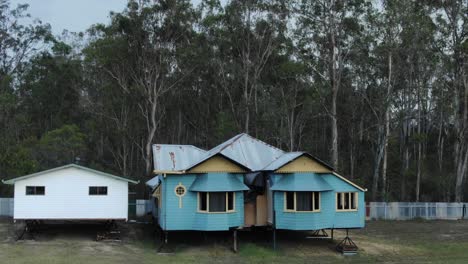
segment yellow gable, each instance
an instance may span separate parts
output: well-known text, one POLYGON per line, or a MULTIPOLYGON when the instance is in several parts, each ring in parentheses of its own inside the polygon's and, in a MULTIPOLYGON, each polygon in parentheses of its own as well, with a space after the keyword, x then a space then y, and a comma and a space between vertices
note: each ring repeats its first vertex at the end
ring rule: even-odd
POLYGON ((277 173, 282 173, 303 172, 315 172, 324 173, 331 172, 331 170, 322 165, 316 161, 310 158, 305 156, 302 156, 276 170, 277 173))
POLYGON ((198 165, 186 172, 191 173, 196 173, 217 172, 243 173, 246 172, 243 168, 225 158, 221 156, 215 156, 198 165))

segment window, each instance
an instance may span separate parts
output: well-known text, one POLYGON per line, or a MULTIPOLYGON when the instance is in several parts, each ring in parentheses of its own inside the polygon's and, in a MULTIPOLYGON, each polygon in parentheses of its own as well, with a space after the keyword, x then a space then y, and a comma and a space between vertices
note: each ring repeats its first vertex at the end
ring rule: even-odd
POLYGON ((208 193, 206 192, 200 192, 199 195, 199 211, 204 211, 204 212, 208 211, 208 207, 207 203, 208 197, 208 193))
POLYGON ((227 207, 226 204, 226 199, 227 193, 212 192, 214 193, 209 193, 208 199, 209 201, 208 205, 210 213, 211 212, 225 212, 227 207))
POLYGON ((26 195, 45 195, 45 187, 43 186, 26 186, 26 195))
POLYGON ((105 186, 90 186, 89 189, 89 195, 107 195, 107 187, 105 186))
POLYGON ((234 211, 234 192, 228 192, 227 195, 227 210, 230 211, 234 211))
POLYGON ((175 188, 175 192, 177 196, 182 196, 184 195, 186 190, 184 186, 178 186, 175 188))
POLYGON ((179 199, 179 208, 182 208, 182 198, 185 194, 186 193, 186 189, 184 185, 180 182, 179 183, 174 189, 175 196, 176 195, 179 199))
POLYGON ((285 211, 296 212, 320 212, 320 192, 285 192, 285 211))
POLYGON ((235 192, 198 192, 198 211, 208 213, 214 213, 235 212, 235 192))
POLYGON ((357 204, 358 198, 357 200, 358 193, 356 192, 341 192, 336 194, 336 210, 339 211, 356 211, 357 209, 357 204))
POLYGON ((295 193, 293 192, 286 192, 286 209, 288 210, 290 210, 294 211, 295 209, 295 205, 294 200, 295 200, 294 196, 295 198, 295 193))

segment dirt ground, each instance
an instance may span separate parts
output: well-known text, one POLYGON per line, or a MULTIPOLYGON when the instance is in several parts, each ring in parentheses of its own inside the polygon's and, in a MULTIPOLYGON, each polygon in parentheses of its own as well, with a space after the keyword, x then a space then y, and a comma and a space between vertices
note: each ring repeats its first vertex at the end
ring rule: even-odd
POLYGON ((178 232, 169 234, 169 245, 162 254, 157 252, 160 243, 157 239, 152 226, 148 224, 129 223, 120 225, 122 242, 95 242, 96 234, 103 226, 94 224, 76 224, 44 225, 34 236, 34 240, 28 239, 21 241, 15 241, 15 229, 11 219, 0 219, 0 263, 113 263, 265 263, 307 263, 311 262, 326 263, 372 263, 376 262, 399 263, 468 263, 468 221, 369 221, 364 229, 350 231, 350 235, 360 249, 357 256, 343 256, 335 250, 335 246, 344 236, 344 232, 335 231, 335 241, 307 237, 311 233, 282 231, 277 234, 278 247, 276 251, 272 250, 271 231, 239 232, 239 241, 240 249, 238 253, 232 253, 232 233, 226 232, 178 232))

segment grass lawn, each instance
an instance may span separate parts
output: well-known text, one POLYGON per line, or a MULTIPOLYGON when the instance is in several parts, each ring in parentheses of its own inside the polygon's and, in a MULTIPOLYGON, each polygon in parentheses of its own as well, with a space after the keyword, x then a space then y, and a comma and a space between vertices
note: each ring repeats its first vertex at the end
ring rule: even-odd
POLYGON ((35 236, 35 240, 15 241, 12 221, 8 219, 0 219, 0 263, 113 263, 245 263, 336 263, 371 263, 378 262, 401 263, 468 263, 468 221, 370 221, 364 230, 351 230, 350 234, 360 249, 358 255, 345 257, 335 251, 333 246, 344 236, 344 232, 335 231, 335 243, 325 240, 307 238, 307 233, 297 232, 278 232, 278 251, 271 250, 271 232, 243 232, 239 234, 240 242, 240 251, 236 254, 230 250, 232 234, 225 232, 218 232, 206 234, 195 232, 172 233, 169 237, 169 248, 174 254, 158 254, 156 250, 158 246, 151 225, 137 224, 126 224, 121 227, 123 242, 94 242, 97 226, 89 225, 75 225, 47 226, 35 236))

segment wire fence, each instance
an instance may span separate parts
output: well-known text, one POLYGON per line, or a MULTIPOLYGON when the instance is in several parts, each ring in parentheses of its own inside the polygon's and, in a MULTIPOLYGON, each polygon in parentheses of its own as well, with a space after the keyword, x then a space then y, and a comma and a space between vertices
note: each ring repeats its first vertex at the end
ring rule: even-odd
POLYGON ((456 220, 468 218, 466 215, 468 203, 435 203, 413 202, 391 202, 387 203, 383 202, 371 202, 366 204, 366 218, 372 220, 410 220, 415 219, 438 220, 456 220))

